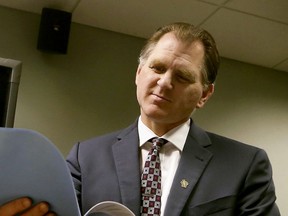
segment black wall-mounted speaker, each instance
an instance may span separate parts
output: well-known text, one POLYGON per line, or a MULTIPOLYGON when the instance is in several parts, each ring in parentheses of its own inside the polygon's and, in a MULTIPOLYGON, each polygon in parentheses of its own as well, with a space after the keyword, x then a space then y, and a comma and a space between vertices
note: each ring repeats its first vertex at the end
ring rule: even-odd
POLYGON ((37 49, 46 52, 65 54, 67 53, 68 44, 72 14, 68 12, 55 9, 47 8, 43 8, 42 11, 41 19, 38 38, 37 49))

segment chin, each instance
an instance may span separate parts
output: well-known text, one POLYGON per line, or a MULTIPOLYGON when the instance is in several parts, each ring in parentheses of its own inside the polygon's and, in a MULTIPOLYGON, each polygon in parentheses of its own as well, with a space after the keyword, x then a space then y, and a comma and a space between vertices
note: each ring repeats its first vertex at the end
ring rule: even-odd
POLYGON ((145 117, 150 121, 152 121, 156 123, 156 122, 159 123, 165 123, 165 124, 173 122, 174 119, 171 118, 171 113, 170 115, 166 113, 158 112, 151 112, 149 113, 145 113, 145 117))

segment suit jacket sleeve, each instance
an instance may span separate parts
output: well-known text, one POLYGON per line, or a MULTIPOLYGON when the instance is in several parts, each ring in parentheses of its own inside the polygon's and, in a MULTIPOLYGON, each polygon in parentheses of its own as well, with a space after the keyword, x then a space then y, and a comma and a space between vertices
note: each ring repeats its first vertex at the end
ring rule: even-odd
POLYGON ((73 180, 80 208, 82 213, 87 212, 91 207, 100 202, 109 200, 121 203, 127 207, 137 215, 140 211, 140 167, 138 155, 139 151, 138 138, 138 131, 134 124, 124 130, 115 132, 87 140, 77 144, 73 147, 70 153, 67 157, 67 161, 73 180))
POLYGON ((263 215, 272 216, 276 216, 280 215, 279 211, 275 203, 276 198, 274 185, 272 177, 272 170, 271 165, 265 151, 259 150, 255 155, 254 159, 249 169, 242 189, 238 197, 238 202, 237 202, 239 213, 236 215, 258 215, 265 216, 263 215))
POLYGON ((74 184, 74 186, 80 209, 81 213, 82 212, 81 203, 81 171, 80 166, 78 162, 78 155, 79 143, 75 145, 74 146, 69 154, 67 158, 67 163, 71 173, 74 184))

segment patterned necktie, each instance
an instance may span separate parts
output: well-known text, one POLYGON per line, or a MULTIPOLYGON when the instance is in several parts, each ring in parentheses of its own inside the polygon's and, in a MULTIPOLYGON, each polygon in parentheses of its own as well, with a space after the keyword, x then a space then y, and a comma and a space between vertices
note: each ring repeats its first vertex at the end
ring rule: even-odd
POLYGON ((155 137, 148 141, 153 142, 153 147, 149 152, 145 163, 141 178, 141 189, 142 199, 141 212, 141 216, 159 216, 161 207, 161 171, 159 153, 161 146, 165 144, 167 140, 160 138, 155 137))

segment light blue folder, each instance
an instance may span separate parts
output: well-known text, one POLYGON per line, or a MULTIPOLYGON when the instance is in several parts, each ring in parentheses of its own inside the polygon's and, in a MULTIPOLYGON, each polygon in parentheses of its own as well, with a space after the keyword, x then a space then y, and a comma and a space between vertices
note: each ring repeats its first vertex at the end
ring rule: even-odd
POLYGON ((25 196, 32 198, 35 202, 46 201, 51 205, 52 210, 61 216, 80 216, 80 214, 71 176, 65 161, 62 155, 50 141, 39 133, 29 130, 22 129, 0 128, 0 205, 10 200, 25 196))
MULTIPOLYGON (((36 203, 41 201, 45 201, 49 203, 52 211, 56 212, 60 216, 80 216, 80 213, 72 179, 66 162, 61 154, 55 146, 45 137, 37 132, 25 129, 0 128, 0 205, 17 198, 29 196, 36 203)), ((92 215, 129 216, 135 216, 132 211, 123 205, 112 201, 105 201, 96 204, 87 211, 84 216, 92 215)))

